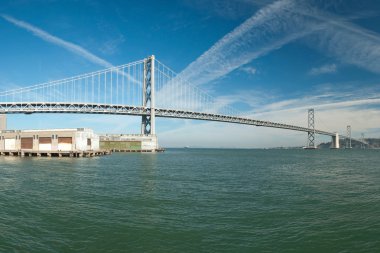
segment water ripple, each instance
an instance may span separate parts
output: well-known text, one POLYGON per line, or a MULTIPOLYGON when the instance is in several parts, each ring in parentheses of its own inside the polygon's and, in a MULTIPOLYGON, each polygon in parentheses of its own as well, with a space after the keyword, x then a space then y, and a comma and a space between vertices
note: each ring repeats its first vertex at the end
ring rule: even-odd
POLYGON ((302 150, 220 150, 174 149, 162 154, 120 154, 92 159, 69 159, 0 157, 0 252, 323 252, 376 252, 380 247, 380 176, 378 151, 364 150, 350 150, 306 152, 302 150))

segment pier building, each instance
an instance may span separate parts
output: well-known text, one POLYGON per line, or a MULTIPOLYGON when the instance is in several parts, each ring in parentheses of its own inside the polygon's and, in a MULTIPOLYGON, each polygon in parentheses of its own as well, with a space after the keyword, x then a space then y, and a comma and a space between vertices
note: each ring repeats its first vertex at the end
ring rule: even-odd
POLYGON ((66 154, 80 153, 99 150, 99 136, 94 133, 93 130, 85 128, 79 128, 75 129, 58 129, 36 130, 0 130, 0 152, 3 154, 7 153, 8 154, 18 152, 30 154, 37 156, 42 153, 48 156, 51 154, 58 154, 68 153, 66 154))

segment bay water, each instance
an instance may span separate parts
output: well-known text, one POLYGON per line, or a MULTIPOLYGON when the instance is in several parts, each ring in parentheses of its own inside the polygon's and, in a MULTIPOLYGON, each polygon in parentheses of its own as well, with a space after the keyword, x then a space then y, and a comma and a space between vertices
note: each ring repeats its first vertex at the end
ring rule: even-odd
POLYGON ((129 153, 115 153, 109 156, 92 158, 0 157, 0 252, 380 252, 380 150, 269 150, 205 149, 169 149, 163 153, 151 154, 129 153))

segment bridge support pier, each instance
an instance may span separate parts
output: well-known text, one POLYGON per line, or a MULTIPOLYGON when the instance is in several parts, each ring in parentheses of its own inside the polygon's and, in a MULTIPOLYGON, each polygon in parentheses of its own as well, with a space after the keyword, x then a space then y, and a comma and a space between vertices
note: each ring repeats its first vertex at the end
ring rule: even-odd
POLYGON ((0 114, 0 130, 6 130, 7 126, 7 118, 6 114, 0 114))
POLYGON ((155 57, 153 55, 144 60, 144 68, 143 91, 143 106, 149 114, 142 116, 141 134, 146 135, 155 135, 155 79, 154 75, 155 69, 154 65, 155 61, 155 57))
POLYGON ((340 147, 339 138, 339 134, 337 133, 335 133, 335 136, 332 136, 332 143, 330 148, 333 149, 339 149, 340 147))

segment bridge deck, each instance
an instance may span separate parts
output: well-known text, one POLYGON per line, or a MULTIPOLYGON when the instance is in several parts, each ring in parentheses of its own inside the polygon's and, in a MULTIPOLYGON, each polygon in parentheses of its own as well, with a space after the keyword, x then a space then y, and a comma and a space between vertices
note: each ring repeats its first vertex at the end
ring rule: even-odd
MULTIPOLYGON (((26 114, 39 113, 74 113, 97 114, 104 114, 127 115, 141 116, 150 114, 150 108, 122 105, 81 103, 37 102, 28 102, 6 103, 2 102, 0 105, 0 113, 5 114, 22 113, 26 114)), ((212 121, 232 123, 284 129, 305 132, 310 132, 315 131, 316 134, 331 136, 335 136, 335 133, 320 130, 316 130, 303 127, 267 121, 252 119, 248 118, 200 112, 195 112, 158 108, 154 110, 157 117, 189 119, 212 121)))

